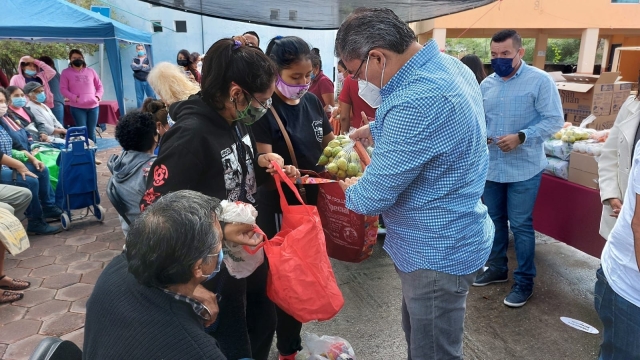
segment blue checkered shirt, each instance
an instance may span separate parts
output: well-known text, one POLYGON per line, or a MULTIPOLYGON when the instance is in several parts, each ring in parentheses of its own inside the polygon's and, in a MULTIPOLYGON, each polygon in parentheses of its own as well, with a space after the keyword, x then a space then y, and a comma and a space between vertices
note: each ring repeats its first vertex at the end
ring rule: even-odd
POLYGON ((506 81, 494 73, 486 78, 481 85, 487 125, 487 136, 493 139, 504 135, 515 134, 521 131, 525 133, 526 139, 524 143, 508 153, 502 152, 494 143, 488 145, 490 158, 489 169, 487 179, 494 182, 505 183, 517 182, 527 180, 541 172, 547 163, 542 143, 563 127, 564 119, 560 97, 554 81, 546 72, 528 65, 523 61, 521 66, 514 76, 506 81))
POLYGON ((488 164, 485 123, 480 90, 472 72, 457 59, 441 53, 435 42, 431 41, 407 62, 382 90, 382 105, 377 109, 375 121, 370 126, 375 145, 371 163, 358 183, 346 191, 346 207, 362 214, 383 214, 387 232, 384 248, 401 271, 410 272, 421 269, 429 269, 456 275, 465 275, 477 271, 487 260, 493 240, 494 227, 480 198, 483 192, 488 164))
MULTIPOLYGON (((0 150, 6 156, 10 158, 12 157, 12 147, 13 141, 11 137, 1 125, 0 128, 0 150)), ((6 165, 2 165, 2 169, 10 169, 6 165)), ((1 118, 0 121, 2 121, 1 118)))

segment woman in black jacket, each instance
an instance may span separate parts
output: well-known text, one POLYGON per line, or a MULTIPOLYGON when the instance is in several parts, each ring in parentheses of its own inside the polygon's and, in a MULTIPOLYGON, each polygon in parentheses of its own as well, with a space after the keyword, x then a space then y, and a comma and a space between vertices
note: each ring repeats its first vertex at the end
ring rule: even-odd
MULTIPOLYGON (((142 209, 166 193, 185 189, 194 190, 213 197, 252 204, 260 212, 260 207, 256 195, 258 185, 269 178, 268 172, 273 172, 271 161, 275 161, 284 166, 283 157, 272 153, 258 153, 255 141, 249 126, 267 112, 275 86, 276 71, 272 62, 260 51, 230 39, 221 39, 211 46, 205 58, 206 73, 202 80, 202 92, 186 100, 170 105, 169 114, 176 122, 163 137, 159 154, 151 169, 147 182, 147 190, 141 202, 142 209)), ((218 276, 202 285, 219 296, 220 319, 207 329, 218 341, 225 356, 231 359, 252 358, 258 360, 267 359, 276 323, 274 305, 266 296, 266 283, 267 267, 266 262, 246 279, 235 279, 224 267, 218 276)), ((285 166, 286 175, 295 176, 298 170, 291 166, 285 166)))

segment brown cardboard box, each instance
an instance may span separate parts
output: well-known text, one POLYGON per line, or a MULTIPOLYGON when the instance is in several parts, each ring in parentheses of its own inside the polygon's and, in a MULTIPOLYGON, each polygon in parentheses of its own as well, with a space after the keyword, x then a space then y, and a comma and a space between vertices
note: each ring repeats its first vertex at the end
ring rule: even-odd
POLYGON ((569 160, 569 172, 568 181, 587 187, 594 189, 599 189, 598 181, 599 177, 598 172, 598 164, 594 157, 587 154, 576 152, 571 152, 569 160))
POLYGON ((569 172, 568 181, 577 184, 590 188, 597 190, 599 190, 598 178, 597 174, 588 173, 574 168, 569 168, 569 172))
MULTIPOLYGON (((568 82, 557 82, 556 85, 560 93, 563 108, 565 113, 586 116, 593 114, 597 116, 607 115, 611 114, 616 82, 620 76, 618 72, 613 73, 609 72, 598 75, 563 74, 568 82)), ((623 96, 625 90, 621 88, 618 97, 623 96)))
MULTIPOLYGON (((597 130, 599 131, 612 128, 617 116, 617 115, 613 115, 600 116, 596 117, 596 120, 595 120, 586 127, 597 130)), ((580 126, 583 120, 584 120, 589 116, 570 114, 565 114, 565 121, 572 123, 572 125, 576 126, 580 126)))
POLYGON ((598 164, 594 156, 585 153, 575 152, 576 151, 570 153, 569 161, 570 165, 570 168, 574 168, 588 173, 598 174, 598 164))
POLYGON ((622 105, 627 99, 630 95, 633 85, 633 83, 629 82, 618 82, 614 84, 614 92, 612 102, 611 114, 618 114, 619 111, 622 105))

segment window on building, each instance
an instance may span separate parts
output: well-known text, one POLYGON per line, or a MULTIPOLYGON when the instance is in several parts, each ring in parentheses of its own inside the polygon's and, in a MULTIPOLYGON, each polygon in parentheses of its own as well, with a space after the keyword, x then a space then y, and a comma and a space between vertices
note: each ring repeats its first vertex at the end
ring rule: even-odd
POLYGON ((611 0, 612 3, 633 3, 637 4, 640 3, 640 0, 611 0))
POLYGON ((295 10, 290 10, 289 13, 289 20, 292 21, 296 21, 297 19, 297 11, 295 10))
POLYGON ((270 14, 270 20, 274 21, 275 20, 279 20, 280 18, 280 10, 278 9, 271 9, 270 14))
POLYGON ((152 20, 153 32, 155 33, 159 32, 163 32, 163 27, 162 29, 161 21, 159 20, 152 20))
POLYGON ((175 22, 175 31, 179 33, 186 33, 187 31, 187 23, 186 21, 178 20, 176 21, 175 22))

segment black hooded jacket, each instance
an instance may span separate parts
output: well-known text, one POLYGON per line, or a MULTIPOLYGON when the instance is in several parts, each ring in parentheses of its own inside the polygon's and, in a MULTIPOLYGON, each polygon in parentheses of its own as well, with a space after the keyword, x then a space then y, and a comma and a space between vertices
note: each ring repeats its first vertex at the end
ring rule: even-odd
POLYGON ((202 100, 198 94, 187 100, 170 105, 169 114, 177 123, 162 137, 160 153, 151 168, 147 181, 147 190, 141 201, 142 210, 163 195, 177 190, 194 190, 221 200, 240 201, 253 204, 257 209, 256 198, 257 186, 269 178, 266 170, 257 166, 258 153, 253 135, 250 128, 236 121, 231 125, 211 107, 202 100))

